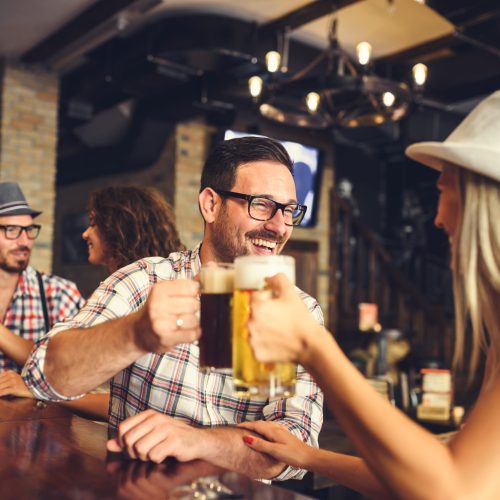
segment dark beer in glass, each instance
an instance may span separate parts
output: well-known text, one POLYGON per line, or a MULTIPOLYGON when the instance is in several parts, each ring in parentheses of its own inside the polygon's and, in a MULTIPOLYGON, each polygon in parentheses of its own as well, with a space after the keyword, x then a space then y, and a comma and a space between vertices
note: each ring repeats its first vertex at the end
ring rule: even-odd
POLYGON ((205 372, 216 371, 231 374, 232 350, 231 336, 232 324, 232 301, 234 285, 234 269, 233 264, 225 263, 213 263, 202 266, 200 275, 201 287, 201 316, 200 320, 202 332, 199 342, 200 356, 200 369, 205 372))

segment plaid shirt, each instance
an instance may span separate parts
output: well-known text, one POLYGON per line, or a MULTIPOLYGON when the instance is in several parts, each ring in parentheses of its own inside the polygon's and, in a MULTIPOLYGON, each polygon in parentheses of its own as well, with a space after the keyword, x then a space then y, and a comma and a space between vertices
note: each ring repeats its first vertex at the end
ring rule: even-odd
MULTIPOLYGON (((112 378, 109 423, 113 427, 126 418, 149 408, 183 420, 197 426, 209 426, 234 425, 241 422, 263 419, 277 421, 283 424, 299 438, 314 446, 318 446, 318 436, 322 423, 322 409, 323 395, 309 375, 299 366, 295 397, 271 400, 238 398, 232 395, 232 377, 217 372, 206 374, 199 371, 199 347, 193 344, 182 344, 166 354, 147 354, 112 378)), ((143 259, 117 271, 100 285, 77 316, 61 325, 57 325, 37 347, 25 367, 23 374, 25 381, 38 398, 54 400, 73 399, 60 395, 48 383, 43 374, 46 348, 50 337, 68 328, 87 327, 129 314, 144 305, 154 282, 181 278, 190 279, 200 271, 199 245, 192 251, 172 253, 168 258, 152 257, 143 259)), ((319 306, 315 300, 303 293, 304 300, 318 321, 323 323, 323 316, 319 306)), ((276 479, 286 479, 303 476, 304 471, 288 468, 276 479)))
MULTIPOLYGON (((39 285, 35 269, 29 265, 19 278, 18 284, 3 320, 3 325, 14 333, 26 339, 36 342, 44 335, 46 331, 39 285)), ((69 281, 53 275, 42 274, 42 281, 44 285, 49 321, 49 327, 75 315, 83 304, 83 300, 75 284, 69 281)), ((0 350, 0 371, 11 370, 20 372, 22 367, 6 356, 0 350)))

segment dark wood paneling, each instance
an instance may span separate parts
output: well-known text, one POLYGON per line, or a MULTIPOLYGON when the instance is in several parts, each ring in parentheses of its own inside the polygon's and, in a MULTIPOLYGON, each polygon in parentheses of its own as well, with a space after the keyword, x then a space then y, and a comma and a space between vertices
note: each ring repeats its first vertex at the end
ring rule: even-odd
POLYGON ((317 241, 301 240, 290 240, 287 244, 282 254, 293 256, 296 262, 296 283, 298 287, 313 297, 317 297, 317 286, 319 263, 319 245, 317 241))

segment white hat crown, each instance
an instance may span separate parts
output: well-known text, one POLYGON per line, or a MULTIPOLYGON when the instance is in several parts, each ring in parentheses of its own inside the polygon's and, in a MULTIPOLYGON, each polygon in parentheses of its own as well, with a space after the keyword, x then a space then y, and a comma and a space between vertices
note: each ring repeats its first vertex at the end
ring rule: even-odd
POLYGON ((457 166, 462 167, 496 180, 500 182, 500 91, 496 91, 477 105, 447 138, 444 142, 424 142, 413 144, 406 149, 406 154, 411 158, 433 168, 440 170, 445 162, 453 163, 457 166))

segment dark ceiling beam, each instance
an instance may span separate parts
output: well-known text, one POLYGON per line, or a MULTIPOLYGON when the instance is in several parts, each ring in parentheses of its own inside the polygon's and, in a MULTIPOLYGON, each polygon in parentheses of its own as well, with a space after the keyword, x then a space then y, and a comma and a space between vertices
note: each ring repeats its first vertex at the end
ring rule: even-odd
POLYGON ((481 0, 473 2, 470 0, 428 0, 427 5, 441 15, 446 18, 455 25, 463 25, 476 18, 483 15, 498 11, 498 0, 481 0))
POLYGON ((263 35, 271 33, 275 33, 286 28, 293 30, 319 18, 326 16, 335 11, 360 1, 362 0, 316 0, 292 11, 267 23, 263 23, 259 28, 259 33, 263 35))
POLYGON ((415 61, 421 57, 429 57, 432 53, 437 52, 443 49, 448 49, 460 43, 455 36, 454 31, 453 33, 431 40, 427 42, 398 52, 392 53, 386 56, 378 58, 376 59, 377 64, 382 63, 396 63, 404 61, 405 62, 415 61))
POLYGON ((377 59, 377 62, 387 62, 389 63, 398 62, 402 60, 411 61, 423 56, 428 56, 435 52, 448 48, 452 49, 458 45, 464 43, 475 46, 487 52, 494 53, 500 52, 497 48, 473 39, 467 35, 470 28, 495 19, 500 15, 500 9, 499 12, 488 12, 483 15, 472 18, 467 22, 455 27, 455 30, 449 34, 429 41, 420 45, 377 59))
POLYGON ((443 49, 448 49, 452 50, 460 45, 466 45, 473 46, 478 49, 487 53, 500 57, 500 49, 490 44, 485 43, 470 37, 460 27, 450 34, 432 40, 423 44, 401 51, 377 59, 377 63, 395 63, 403 61, 410 62, 423 57, 422 62, 425 62, 429 57, 432 58, 433 53, 436 53, 443 49))
POLYGON ((469 29, 474 27, 478 25, 480 26, 495 20, 500 17, 500 9, 498 6, 494 9, 490 10, 481 12, 474 16, 470 16, 461 22, 456 24, 459 24, 462 30, 469 29))
POLYGON ((137 0, 98 0, 70 22, 66 24, 57 31, 42 41, 24 54, 21 58, 23 62, 31 64, 42 63, 82 37, 97 26, 117 14, 117 13, 133 4, 137 0))

